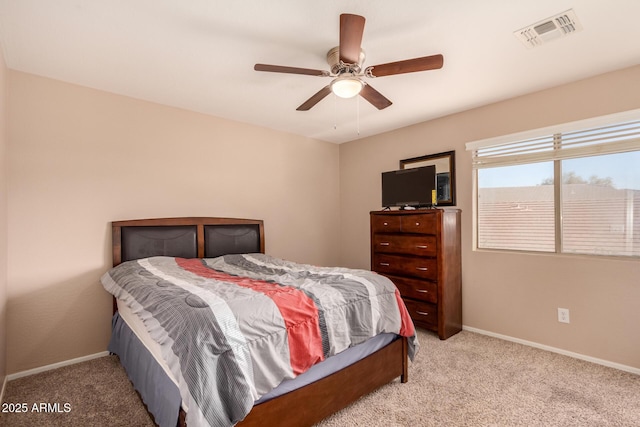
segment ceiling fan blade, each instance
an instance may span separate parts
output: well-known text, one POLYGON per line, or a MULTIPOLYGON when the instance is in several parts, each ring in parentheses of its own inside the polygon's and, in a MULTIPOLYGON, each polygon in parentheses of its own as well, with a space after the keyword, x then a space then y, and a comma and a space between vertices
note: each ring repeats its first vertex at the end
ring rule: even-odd
POLYGON ((361 45, 365 22, 365 18, 359 15, 347 14, 340 14, 340 30, 339 53, 339 59, 345 63, 352 64, 359 63, 361 49, 361 45))
POLYGON ((364 72, 371 76, 376 77, 424 71, 442 68, 443 64, 443 56, 440 54, 401 61, 382 64, 369 67, 364 72))
POLYGON ((381 110, 393 104, 391 101, 385 97, 379 92, 373 88, 369 84, 365 84, 360 93, 360 95, 373 105, 380 110, 381 110))
POLYGON ((331 91, 330 85, 327 85, 311 97, 296 109, 298 111, 307 111, 309 110, 328 95, 331 91))
POLYGON ((264 64, 255 64, 254 70, 259 71, 274 72, 296 74, 308 75, 317 76, 328 76, 329 72, 327 71, 311 69, 294 67, 264 64))

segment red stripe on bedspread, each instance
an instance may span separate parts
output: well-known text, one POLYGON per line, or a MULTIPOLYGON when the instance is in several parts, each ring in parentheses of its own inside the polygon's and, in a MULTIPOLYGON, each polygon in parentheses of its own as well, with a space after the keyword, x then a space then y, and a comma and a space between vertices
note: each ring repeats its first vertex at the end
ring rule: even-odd
POLYGON ((303 292, 297 289, 269 282, 231 275, 207 267, 198 259, 186 259, 176 258, 177 264, 182 268, 199 276, 232 283, 262 293, 270 298, 276 304, 284 320, 288 335, 290 361, 293 372, 297 375, 307 370, 316 363, 324 360, 321 335, 318 323, 318 310, 314 302, 303 292))
POLYGON ((409 337, 415 335, 415 328, 412 320, 401 297, 399 290, 396 289, 395 293, 401 318, 401 327, 398 335, 409 337))

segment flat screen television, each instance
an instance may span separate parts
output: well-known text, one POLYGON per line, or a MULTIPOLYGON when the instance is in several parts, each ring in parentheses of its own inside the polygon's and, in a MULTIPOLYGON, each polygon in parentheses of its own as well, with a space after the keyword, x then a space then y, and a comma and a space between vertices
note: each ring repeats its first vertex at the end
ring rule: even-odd
POLYGON ((382 173, 382 207, 413 207, 415 208, 432 206, 432 193, 436 188, 436 176, 435 165, 391 171, 382 173))

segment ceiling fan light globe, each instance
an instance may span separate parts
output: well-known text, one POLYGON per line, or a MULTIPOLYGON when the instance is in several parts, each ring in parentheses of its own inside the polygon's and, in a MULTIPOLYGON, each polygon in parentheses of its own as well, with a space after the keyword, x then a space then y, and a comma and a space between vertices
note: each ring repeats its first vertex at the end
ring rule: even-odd
POLYGON ((363 82, 359 79, 355 77, 349 77, 345 78, 339 78, 335 80, 331 83, 331 89, 334 94, 339 97, 344 98, 351 98, 359 94, 363 87, 363 82))

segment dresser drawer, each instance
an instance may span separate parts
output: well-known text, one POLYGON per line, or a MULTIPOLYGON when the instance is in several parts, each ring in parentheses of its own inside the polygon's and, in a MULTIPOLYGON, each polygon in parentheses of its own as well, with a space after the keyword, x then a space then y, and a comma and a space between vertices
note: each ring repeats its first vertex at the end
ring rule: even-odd
POLYGON ((437 256, 437 240, 435 236, 429 235, 418 235, 420 236, 408 235, 378 234, 374 234, 373 239, 373 248, 374 252, 409 254, 421 256, 437 256))
POLYGON ((410 276, 433 280, 437 280, 437 261, 433 258, 419 258, 374 253, 372 269, 377 272, 385 274, 404 276, 410 276))
POLYGON ((438 298, 437 293, 437 283, 424 280, 388 275, 387 277, 396 285, 402 297, 405 297, 428 302, 437 303, 438 298))
POLYGON ((401 217, 393 215, 373 215, 371 218, 371 223, 372 229, 374 233, 386 233, 401 232, 401 217))
POLYGON ((436 328, 438 324, 438 314, 437 305, 431 303, 415 301, 410 299, 403 299, 403 300, 411 318, 418 324, 422 323, 436 328))
POLYGON ((414 214, 416 215, 404 215, 401 219, 401 228, 402 232, 407 233, 436 234, 437 228, 437 220, 436 215, 414 214))

